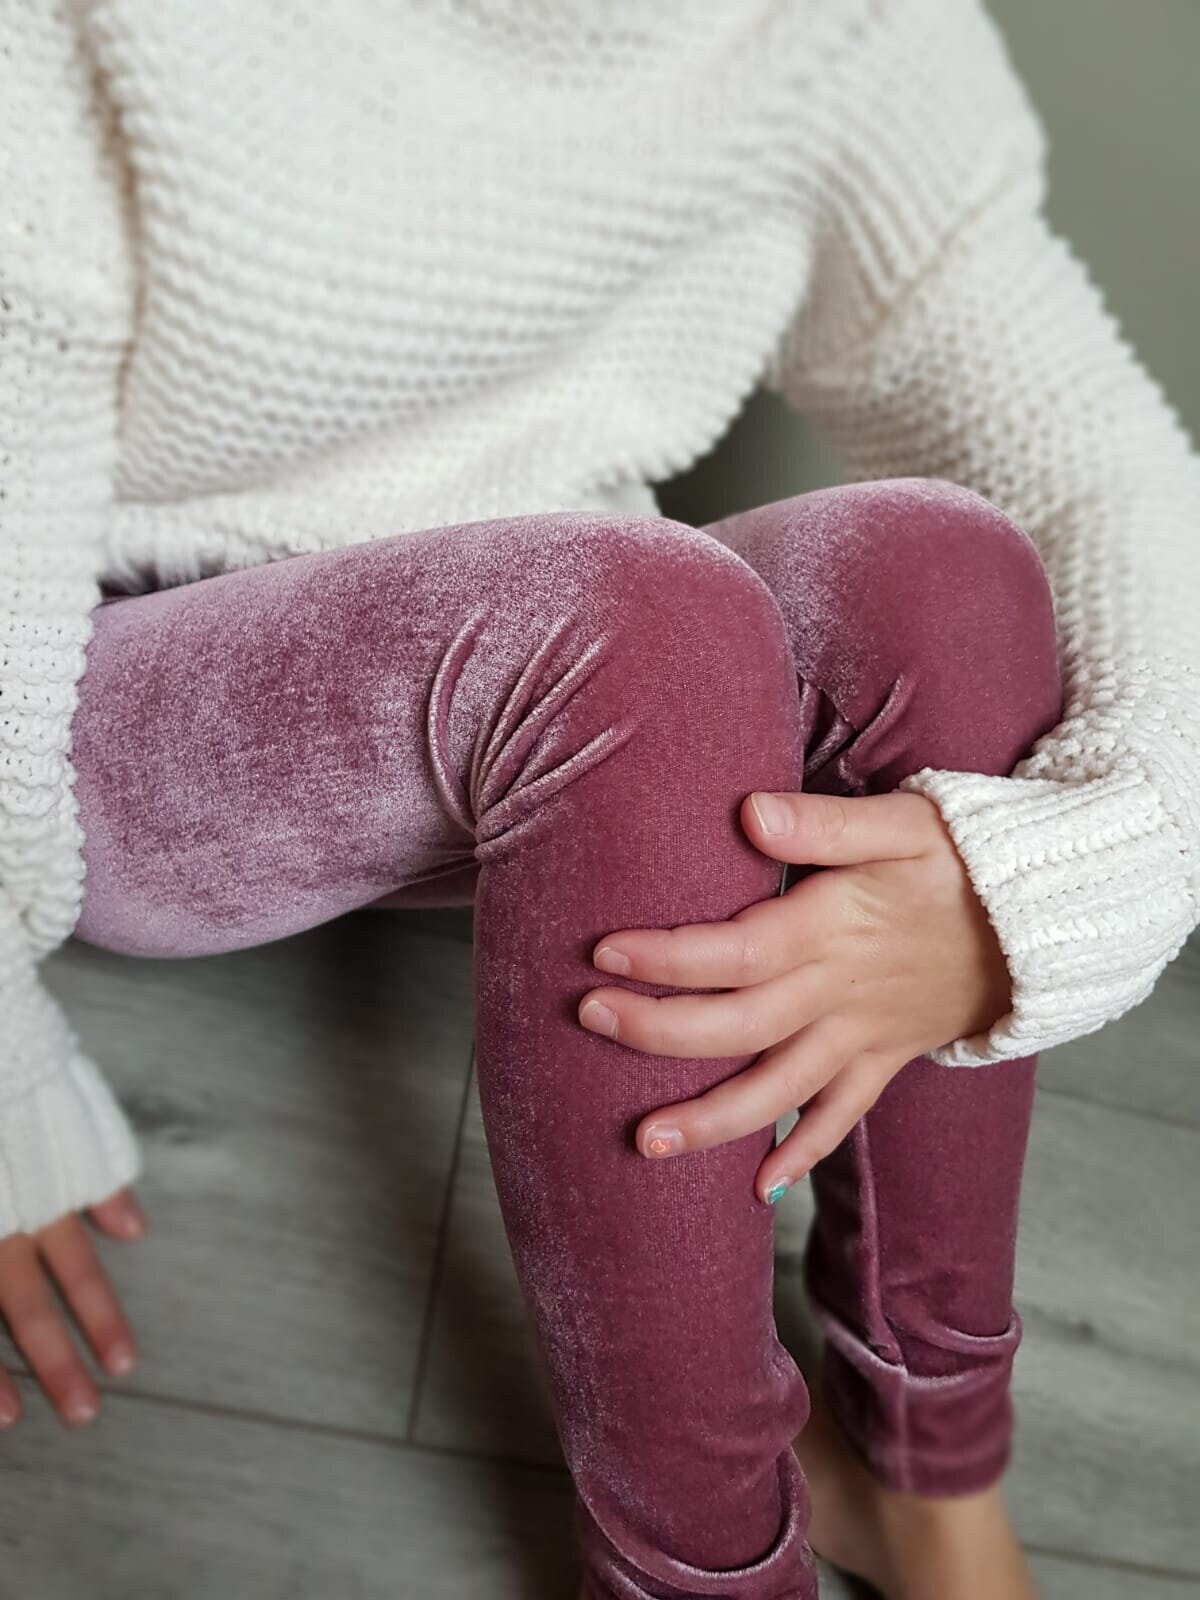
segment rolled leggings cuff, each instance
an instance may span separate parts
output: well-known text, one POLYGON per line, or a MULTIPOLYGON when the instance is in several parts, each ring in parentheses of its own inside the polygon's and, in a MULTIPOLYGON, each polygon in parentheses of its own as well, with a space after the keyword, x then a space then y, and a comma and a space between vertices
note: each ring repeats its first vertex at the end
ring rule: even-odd
POLYGON ((778 1459, 781 1502, 786 1510, 780 1532, 767 1552, 752 1564, 732 1569, 713 1570, 696 1567, 651 1547, 626 1529, 616 1536, 605 1531, 577 1492, 574 1505, 575 1530, 584 1561, 586 1600, 732 1600, 817 1600, 817 1575, 814 1557, 807 1543, 808 1495, 795 1451, 788 1449, 778 1459))
POLYGON ((816 1308, 826 1339, 821 1389, 839 1426, 871 1474, 893 1490, 938 1497, 964 1495, 990 1487, 1001 1478, 1010 1460, 1014 1419, 1010 1388, 1012 1363, 1021 1335, 1021 1322, 1015 1310, 1002 1334, 983 1336, 939 1330, 936 1346, 920 1340, 921 1352, 935 1356, 928 1366, 944 1366, 944 1372, 915 1373, 909 1366, 884 1359, 827 1309, 816 1308))

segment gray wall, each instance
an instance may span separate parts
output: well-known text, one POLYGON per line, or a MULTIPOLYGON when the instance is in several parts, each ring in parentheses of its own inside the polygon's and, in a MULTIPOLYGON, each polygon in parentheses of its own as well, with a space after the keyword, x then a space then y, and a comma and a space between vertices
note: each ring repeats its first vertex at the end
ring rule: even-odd
MULTIPOLYGON (((1195 288, 1200 279, 1200 212, 1196 176, 1200 123, 1200 0, 991 0, 991 8, 1050 133, 1048 215, 1083 256, 1135 346, 1180 411, 1194 438, 1200 439, 1200 321, 1195 288)), ((740 508, 839 481, 839 465, 808 424, 770 396, 757 394, 713 452, 684 475, 658 487, 660 503, 666 513, 697 525, 740 508)))

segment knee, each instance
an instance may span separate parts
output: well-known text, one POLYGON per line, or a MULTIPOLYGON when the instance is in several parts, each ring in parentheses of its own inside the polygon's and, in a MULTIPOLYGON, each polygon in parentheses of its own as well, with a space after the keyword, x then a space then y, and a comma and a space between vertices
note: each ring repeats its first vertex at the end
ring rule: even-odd
POLYGON ((908 573, 914 619, 928 635, 957 638, 973 651, 1012 666, 1036 667, 1048 653, 1054 659, 1054 605, 1042 557, 1028 533, 983 495, 944 478, 895 478, 876 487, 883 493, 878 512, 885 520, 885 539, 897 555, 889 570, 902 581, 908 573))
POLYGON ((800 771, 800 718, 795 673, 783 618, 767 585, 742 559, 712 536, 671 519, 568 512, 483 525, 455 545, 455 557, 479 602, 438 661, 424 718, 437 771, 460 773, 467 792, 452 801, 481 842, 492 843, 521 810, 600 767, 604 773, 587 784, 587 804, 629 811, 631 785, 672 785, 702 807, 701 790, 723 803, 731 789, 785 787, 800 771), (480 708, 493 733, 479 747, 480 708))
POLYGON ((897 549, 900 554, 900 591, 909 597, 911 619, 901 658, 910 674, 929 685, 942 705, 970 707, 966 720, 974 729, 972 751, 1008 772, 1014 750, 1024 752, 1062 718, 1064 700, 1059 666, 1054 604, 1046 569, 1035 543, 1014 520, 980 494, 947 480, 900 480, 895 484, 897 549))
POLYGON ((903 679, 908 702, 919 697, 939 738, 928 764, 1007 769, 1006 763, 1061 719, 1062 701, 1052 592, 1040 554, 1032 539, 1003 511, 972 489, 938 478, 902 477, 834 486, 777 502, 738 519, 733 535, 767 581, 784 614, 800 672, 826 688, 851 718, 871 722, 903 679))
POLYGON ((955 722, 954 707, 960 708, 956 754, 939 762, 1007 771, 1013 759, 1060 720, 1063 708, 1053 597, 1041 555, 1030 536, 1010 517, 981 494, 947 479, 905 478, 860 486, 878 546, 888 554, 876 569, 876 608, 890 605, 900 626, 891 632, 895 672, 920 685, 948 724, 955 722))
POLYGON ((997 674, 1018 675, 1023 683, 1057 681, 1057 653, 1053 600, 1042 558, 1032 539, 1002 510, 976 491, 945 479, 909 477, 848 486, 852 524, 865 524, 875 548, 874 577, 876 610, 888 607, 904 621, 901 640, 909 665, 927 672, 934 661, 951 664, 959 674, 995 679, 997 674))
POLYGON ((944 678, 961 690, 980 683, 994 694, 1005 683, 1020 683, 1024 695, 1032 685, 1044 701, 1058 693, 1057 649, 1053 599, 1042 558, 1032 539, 1007 514, 975 490, 941 478, 899 477, 840 485, 802 495, 773 507, 770 528, 756 535, 755 562, 779 598, 799 641, 830 626, 853 635, 894 677, 905 673, 926 680, 944 678))
POLYGON ((632 675, 656 672, 660 688, 676 680, 682 689, 693 689, 700 680, 715 687, 778 681, 795 691, 795 679, 786 626, 773 592, 756 569, 709 533, 666 517, 613 517, 589 513, 556 520, 543 542, 537 559, 550 561, 572 593, 573 607, 585 616, 590 638, 610 640, 629 664, 632 675))

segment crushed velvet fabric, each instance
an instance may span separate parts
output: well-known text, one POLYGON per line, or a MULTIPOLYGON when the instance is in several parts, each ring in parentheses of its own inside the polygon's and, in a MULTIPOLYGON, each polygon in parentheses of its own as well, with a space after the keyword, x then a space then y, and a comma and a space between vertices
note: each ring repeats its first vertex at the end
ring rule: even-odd
MULTIPOLYGON (((807 1390, 772 1318, 773 1212, 752 1190, 774 1130, 656 1163, 635 1152, 631 1132, 647 1110, 701 1092, 754 1060, 657 1057, 588 1032, 575 1016, 580 996, 599 981, 589 953, 614 929, 724 919, 785 887, 796 871, 756 852, 737 821, 751 788, 878 794, 924 765, 1005 774, 1062 715, 1051 596, 1033 542, 983 498, 940 479, 889 479, 802 494, 697 528, 664 518, 563 511, 440 527, 292 557, 142 595, 111 595, 97 608, 72 729, 87 876, 77 937, 132 956, 189 957, 272 941, 363 906, 473 903, 477 1077, 501 1210, 575 1489, 575 1517, 592 1600, 719 1596, 727 1600, 807 1600, 816 1593, 805 1488, 791 1444, 808 1416, 807 1390)), ((974 1489, 1003 1469, 1010 1439, 1009 1371, 1020 1328, 1012 1304, 1015 1225, 1036 1058, 959 1071, 919 1058, 906 1066, 852 1135, 813 1174, 819 1210, 806 1257, 808 1284, 829 1340, 825 1379, 836 1412, 866 1462, 889 1483, 932 1493, 974 1489)), ((647 994, 679 991, 622 979, 647 994)))

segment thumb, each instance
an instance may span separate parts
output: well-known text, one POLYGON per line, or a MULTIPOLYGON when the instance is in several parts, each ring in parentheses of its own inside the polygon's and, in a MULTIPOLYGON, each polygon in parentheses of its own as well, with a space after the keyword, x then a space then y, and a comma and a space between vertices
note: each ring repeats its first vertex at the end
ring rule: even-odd
POLYGON ((904 790, 877 796, 843 797, 816 793, 756 791, 747 796, 742 808, 742 825, 753 843, 764 853, 784 862, 833 866, 918 856, 927 850, 937 836, 939 809, 929 797, 904 790))

